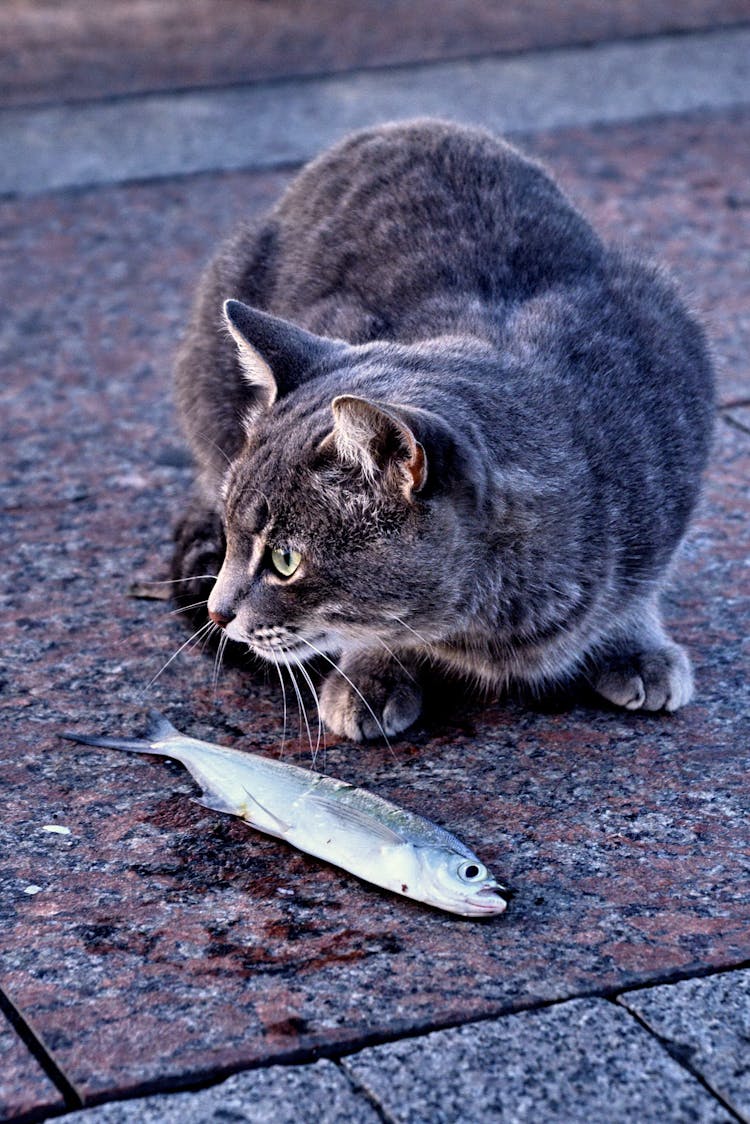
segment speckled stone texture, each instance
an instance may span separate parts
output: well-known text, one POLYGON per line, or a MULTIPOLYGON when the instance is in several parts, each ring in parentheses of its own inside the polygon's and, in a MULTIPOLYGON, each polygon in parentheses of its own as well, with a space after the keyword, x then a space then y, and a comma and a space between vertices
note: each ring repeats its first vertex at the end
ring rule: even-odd
MULTIPOLYGON (((616 714, 582 696, 555 707, 511 699, 482 704, 454 696, 392 748, 329 745, 326 769, 427 815, 460 835, 518 891, 507 915, 487 923, 466 922, 396 899, 189 801, 194 788, 179 766, 62 743, 60 729, 135 733, 146 705, 157 705, 186 731, 273 754, 281 749, 281 699, 274 677, 227 668, 212 691, 212 659, 193 649, 183 651, 150 688, 149 681, 187 636, 166 604, 128 596, 131 581, 166 577, 171 525, 189 491, 190 473, 169 410, 169 361, 200 264, 239 216, 266 206, 287 179, 281 175, 221 175, 0 205, 9 281, 0 305, 5 436, 2 619, 4 638, 0 780, 5 802, 0 834, 0 958, 3 986, 38 1027, 59 1065, 89 1100, 207 1081, 252 1063, 303 1058, 533 1004, 739 963, 750 956, 750 886, 747 659, 743 652, 750 596, 750 435, 722 421, 703 507, 666 601, 668 620, 695 657, 699 697, 675 717, 616 714)), ((725 398, 747 398, 747 213, 727 200, 747 184, 750 113, 737 113, 536 137, 531 147, 552 161, 561 179, 603 230, 668 258, 712 323, 725 398)), ((310 758, 294 722, 285 751, 293 761, 310 758)))
POLYGON ((750 1119, 750 969, 698 979, 686 980, 673 984, 630 992, 620 999, 621 1003, 640 1017, 654 1033, 660 1036, 679 1057, 685 1058, 693 1070, 701 1075, 709 1087, 722 1097, 742 1119, 750 1119))
POLYGON ((515 1124, 544 1122, 605 1121, 609 1124, 682 1124, 686 1121, 726 1123, 733 1118, 634 1021, 602 999, 572 1001, 546 1010, 520 1013, 500 1020, 434 1033, 416 1040, 406 1040, 365 1050, 343 1060, 343 1065, 386 1110, 387 1119, 404 1124, 483 1124, 491 1120, 515 1124))
POLYGON ((491 52, 506 52, 683 30, 729 26, 750 20, 749 0, 635 0, 569 0, 563 5, 551 5, 549 0, 525 0, 524 4, 484 0, 380 0, 376 6, 366 0, 273 0, 220 0, 113 0, 105 6, 92 5, 89 0, 68 0, 62 5, 43 0, 15 0, 0 6, 0 104, 30 104, 61 98, 68 100, 159 89, 222 85, 297 74, 313 74, 491 52))
POLYGON ((725 416, 729 423, 735 426, 746 433, 750 434, 750 403, 728 408, 725 412, 725 416))
POLYGON ((298 1124, 302 1121, 314 1121, 318 1124, 377 1124, 381 1120, 363 1095, 356 1093, 344 1074, 331 1062, 321 1061, 304 1067, 276 1067, 239 1074, 213 1087, 197 1092, 145 1098, 105 1105, 65 1116, 61 1124, 228 1124, 272 1124, 298 1124))
POLYGON ((24 1119, 33 1111, 52 1112, 63 1108, 63 1098, 5 1018, 0 1013, 0 1121, 24 1119))

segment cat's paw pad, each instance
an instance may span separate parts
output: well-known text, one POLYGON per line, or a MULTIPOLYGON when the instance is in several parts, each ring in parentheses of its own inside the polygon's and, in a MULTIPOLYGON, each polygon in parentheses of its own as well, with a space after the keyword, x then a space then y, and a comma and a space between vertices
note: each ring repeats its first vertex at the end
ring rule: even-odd
POLYGON ((335 670, 325 680, 320 696, 320 708, 323 721, 334 734, 355 741, 394 736, 409 727, 420 715, 422 700, 422 691, 416 679, 411 679, 406 672, 375 659, 371 665, 361 660, 356 666, 346 665, 345 673, 351 683, 335 670))
POLYGON ((693 693, 693 678, 690 661, 684 649, 676 644, 659 649, 641 652, 615 660, 601 670, 594 683, 597 692, 616 705, 632 710, 660 711, 673 711, 689 702, 693 693))

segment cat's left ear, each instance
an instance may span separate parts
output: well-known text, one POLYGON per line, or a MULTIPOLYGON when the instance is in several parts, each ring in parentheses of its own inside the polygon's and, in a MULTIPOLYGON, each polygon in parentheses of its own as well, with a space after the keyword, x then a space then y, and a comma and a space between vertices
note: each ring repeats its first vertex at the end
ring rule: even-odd
POLYGON ((341 341, 315 335, 286 320, 261 311, 236 300, 227 300, 223 307, 226 325, 238 348, 238 356, 245 379, 253 392, 251 413, 256 414, 270 408, 275 401, 304 382, 311 368, 341 352, 346 345, 341 341))
POLYGON ((409 418, 410 410, 387 404, 377 403, 349 394, 336 397, 331 404, 335 422, 333 431, 322 444, 327 448, 334 447, 340 459, 358 465, 368 479, 384 478, 396 482, 408 499, 424 487, 427 477, 427 457, 423 445, 418 441, 409 418))

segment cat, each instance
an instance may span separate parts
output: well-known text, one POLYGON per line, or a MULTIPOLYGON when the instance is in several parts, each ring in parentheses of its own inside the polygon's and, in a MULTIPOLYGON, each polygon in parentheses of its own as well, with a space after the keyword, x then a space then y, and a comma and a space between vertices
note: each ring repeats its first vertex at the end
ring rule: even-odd
POLYGON ((298 667, 317 655, 332 665, 319 693, 322 718, 334 734, 353 740, 398 733, 416 721, 431 668, 446 668, 494 690, 516 681, 538 690, 582 676, 608 702, 633 710, 672 711, 688 702, 694 690, 689 656, 664 630, 658 597, 694 507, 711 442, 715 382, 704 334, 663 270, 603 242, 540 165, 487 132, 430 119, 374 127, 350 136, 303 168, 267 216, 241 229, 221 248, 204 274, 175 368, 179 415, 198 468, 198 494, 177 529, 173 572, 184 604, 207 594, 210 622, 266 660, 298 667))

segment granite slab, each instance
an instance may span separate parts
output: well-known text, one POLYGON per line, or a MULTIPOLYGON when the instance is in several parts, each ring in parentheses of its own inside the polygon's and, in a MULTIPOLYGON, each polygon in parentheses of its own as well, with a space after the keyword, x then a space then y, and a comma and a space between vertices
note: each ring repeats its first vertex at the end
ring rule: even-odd
POLYGON ((733 1117, 645 1031, 610 1004, 600 999, 572 1001, 544 1010, 518 1014, 371 1048, 344 1059, 342 1064, 384 1109, 388 1120, 406 1124, 484 1124, 487 1120, 529 1124, 591 1120, 617 1124, 646 1124, 731 1121, 733 1117))
POLYGON ((694 1072, 699 1073, 709 1087, 722 1097, 743 1120, 750 1120, 750 969, 741 970, 630 992, 620 997, 619 1002, 629 1010, 635 1012, 678 1058, 684 1058, 694 1072))
MULTIPOLYGON (((0 982, 40 1029, 51 1050, 89 1102, 209 1081, 242 1067, 311 1057, 585 993, 611 991, 738 963, 750 956, 747 738, 750 690, 744 645, 750 592, 750 436, 722 423, 702 510, 667 597, 667 619, 696 659, 698 701, 673 717, 634 716, 601 709, 583 694, 550 707, 514 697, 483 704, 454 693, 392 748, 328 744, 325 768, 427 815, 460 835, 518 891, 506 916, 489 923, 464 922, 388 896, 189 801, 195 789, 178 766, 64 744, 61 729, 136 731, 145 707, 156 705, 187 731, 269 754, 282 752, 281 701, 273 678, 227 667, 212 687, 213 658, 188 647, 149 685, 187 635, 166 604, 129 595, 132 581, 166 577, 171 523, 188 493, 190 475, 169 407, 169 362, 199 263, 238 216, 268 205, 286 176, 217 176, 2 204, 0 214, 10 282, 0 306, 6 455, 2 536, 5 578, 0 596, 4 643, 0 772, 5 811, 0 830, 0 982)), ((680 270, 716 302, 720 355, 735 355, 734 381, 745 378, 742 314, 720 295, 743 283, 743 233, 736 210, 718 203, 739 179, 748 142, 748 115, 727 115, 536 139, 535 150, 557 153, 563 177, 611 232, 658 235, 673 206, 682 217, 663 237, 680 270), (680 176, 687 174, 692 198, 712 207, 712 222, 680 207, 680 176)), ((284 749, 290 760, 310 760, 295 720, 284 749)))
POLYGON ((59 1124, 226 1124, 230 1121, 234 1124, 299 1124, 300 1120, 314 1120, 320 1124, 379 1124, 381 1118, 362 1094, 355 1091, 346 1076, 331 1062, 322 1060, 311 1065, 299 1066, 277 1066, 236 1075, 214 1086, 200 1091, 155 1096, 127 1101, 114 1102, 64 1116, 59 1124))
POLYGON ((276 0, 272 5, 258 0, 138 0, 113 0, 103 9, 84 0, 67 0, 63 6, 43 0, 17 0, 0 6, 0 102, 11 105, 104 97, 153 90, 223 85, 296 75, 327 73, 355 68, 399 64, 491 52, 505 52, 732 25, 750 20, 749 0, 686 0, 678 6, 667 0, 612 0, 604 5, 592 0, 571 0, 563 6, 545 0, 528 0, 523 4, 470 0, 456 6, 448 0, 382 0, 376 7, 363 0, 326 0, 324 6, 311 0, 276 0))
POLYGON ((43 1113, 63 1110, 65 1106, 63 1096, 38 1063, 4 1015, 0 1012, 0 1121, 21 1121, 29 1119, 32 1113, 43 1113))
POLYGON ((629 121, 646 117, 747 106, 750 99, 750 27, 539 52, 510 57, 493 55, 477 59, 442 60, 427 66, 370 70, 215 89, 146 94, 136 98, 0 110, 0 197, 223 170, 260 170, 302 163, 349 132, 386 121, 431 116, 484 126, 499 133, 629 121))
MULTIPOLYGON (((735 493, 750 461, 745 438, 726 431, 724 471, 716 473, 671 612, 698 659, 700 697, 693 707, 673 719, 635 719, 578 706, 559 714, 542 714, 517 702, 462 707, 396 744, 393 756, 382 748, 328 747, 328 769, 403 802, 461 833, 518 890, 509 915, 490 925, 469 925, 381 894, 189 802, 192 788, 176 767, 61 744, 55 734, 64 725, 129 731, 137 726, 144 651, 154 657, 171 628, 160 606, 139 601, 106 615, 124 571, 112 566, 96 577, 86 538, 107 536, 107 555, 126 570, 131 541, 145 536, 154 512, 115 494, 94 515, 84 507, 73 516, 62 499, 57 520, 44 516, 45 539, 66 539, 66 552, 44 543, 46 605, 64 602, 65 612, 13 645, 23 661, 3 702, 7 733, 1 770, 8 805, 3 830, 3 982, 89 1098, 204 1079, 252 1062, 293 1058, 594 989, 609 989, 747 959, 750 914, 743 729, 747 714, 746 676, 737 641, 737 617, 747 607, 746 538, 735 493)), ((277 691, 232 669, 220 681, 216 706, 210 698, 210 660, 188 658, 149 695, 189 730, 278 753, 280 708, 277 691)), ((27 621, 43 616, 40 590, 27 600, 27 621)), ((157 470, 145 490, 152 502, 165 487, 157 470)), ((307 749, 298 742, 286 751, 303 762, 307 749)))

